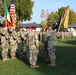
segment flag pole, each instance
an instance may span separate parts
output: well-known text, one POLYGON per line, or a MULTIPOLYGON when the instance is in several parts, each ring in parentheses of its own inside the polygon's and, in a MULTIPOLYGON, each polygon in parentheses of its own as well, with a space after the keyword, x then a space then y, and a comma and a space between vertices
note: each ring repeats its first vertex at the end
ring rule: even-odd
POLYGON ((58 31, 59 32, 61 24, 60 22, 59 26, 58 31))

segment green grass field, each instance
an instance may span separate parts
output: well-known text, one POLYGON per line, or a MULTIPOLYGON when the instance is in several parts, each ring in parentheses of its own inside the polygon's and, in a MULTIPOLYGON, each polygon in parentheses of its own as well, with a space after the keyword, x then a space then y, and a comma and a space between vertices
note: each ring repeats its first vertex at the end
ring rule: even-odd
POLYGON ((28 61, 26 60, 26 56, 25 56, 21 59, 12 60, 9 58, 10 60, 6 62, 3 62, 1 58, 0 61, 0 75, 76 75, 76 37, 73 37, 75 38, 63 40, 59 39, 57 41, 56 57, 56 64, 58 64, 54 67, 49 67, 47 66, 47 62, 45 62, 45 53, 43 47, 42 50, 41 49, 38 56, 38 60, 37 64, 41 66, 39 68, 35 68, 35 69, 30 68, 28 61))

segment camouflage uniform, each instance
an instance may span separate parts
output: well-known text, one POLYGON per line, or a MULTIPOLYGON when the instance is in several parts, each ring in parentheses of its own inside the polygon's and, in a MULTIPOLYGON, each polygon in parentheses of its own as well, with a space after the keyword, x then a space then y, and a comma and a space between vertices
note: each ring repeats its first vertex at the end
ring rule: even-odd
POLYGON ((26 52, 27 60, 29 60, 29 46, 28 41, 29 43, 29 38, 28 34, 29 34, 27 30, 26 35, 26 44, 25 42, 26 48, 26 52))
POLYGON ((38 67, 36 65, 38 52, 38 43, 37 39, 38 39, 36 35, 35 37, 35 33, 33 31, 29 33, 27 39, 27 41, 28 51, 27 51, 29 63, 30 63, 31 67, 33 66, 38 67))
POLYGON ((11 48, 10 52, 11 58, 13 59, 17 58, 14 56, 16 56, 17 44, 16 40, 17 34, 15 30, 16 29, 10 29, 10 41, 9 39, 10 45, 10 50, 11 48))
POLYGON ((54 64, 55 66, 56 57, 55 53, 56 49, 56 35, 55 31, 51 30, 49 30, 46 34, 48 46, 47 51, 48 49, 49 61, 50 59, 50 64, 54 64))
POLYGON ((20 32, 19 39, 20 37, 20 41, 18 43, 18 52, 20 57, 22 57, 24 52, 24 50, 25 46, 24 48, 25 44, 26 35, 25 31, 21 31, 23 30, 19 31, 20 32))
POLYGON ((20 45, 19 45, 21 41, 21 35, 19 29, 17 32, 16 42, 17 40, 18 48, 18 52, 20 48, 19 49, 20 45))
POLYGON ((9 44, 8 40, 9 38, 9 33, 8 35, 7 29, 2 28, 4 29, 0 32, 1 36, 1 44, 2 54, 1 52, 3 61, 5 61, 10 60, 8 58, 8 54, 9 44))
POLYGON ((42 43, 44 44, 44 48, 46 56, 46 61, 48 61, 48 49, 47 51, 48 45, 46 37, 46 33, 45 31, 42 37, 42 41, 43 39, 42 43))
POLYGON ((35 43, 37 56, 38 56, 39 48, 39 41, 38 34, 40 33, 36 32, 35 35, 35 42, 37 43, 35 43))

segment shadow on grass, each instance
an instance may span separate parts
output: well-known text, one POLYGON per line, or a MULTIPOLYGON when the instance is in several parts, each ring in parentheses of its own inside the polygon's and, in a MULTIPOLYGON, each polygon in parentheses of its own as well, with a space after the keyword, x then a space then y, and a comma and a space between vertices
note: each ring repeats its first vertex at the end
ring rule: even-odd
MULTIPOLYGON (((45 53, 44 48, 43 46, 39 52, 37 64, 41 66, 38 68, 32 69, 36 71, 37 71, 38 74, 35 75, 76 75, 76 47, 74 46, 67 46, 63 45, 65 46, 57 46, 56 53, 56 64, 58 64, 54 67, 48 67, 47 64, 48 62, 45 61, 46 56, 45 53)), ((29 66, 30 66, 26 58, 26 57, 25 53, 24 56, 21 58, 17 58, 22 61, 29 66)))
MULTIPOLYGON (((44 56, 43 57, 40 55, 38 63, 40 64, 41 67, 36 70, 44 72, 44 75, 68 75, 72 73, 74 75, 76 74, 75 68, 76 69, 76 47, 72 47, 70 46, 70 47, 69 46, 67 47, 64 46, 63 48, 62 46, 57 46, 56 55, 57 58, 56 58, 56 63, 57 65, 55 67, 48 67, 47 64, 45 63, 45 61, 44 61, 44 56), (66 72, 68 72, 66 73, 66 72), (41 58, 42 57, 42 58, 41 58), (41 59, 40 58, 41 58, 41 59), (68 74, 67 74, 68 73, 68 74)), ((41 53, 42 54, 42 53, 41 53)))
MULTIPOLYGON (((64 39, 63 43, 69 44, 72 45, 76 45, 76 37, 74 37, 72 38, 64 39)), ((58 41, 59 41, 59 40, 58 39, 58 41)))
POLYGON ((45 62, 45 56, 43 52, 45 51, 41 50, 43 51, 40 51, 38 59, 38 62, 37 63, 41 66, 38 68, 34 70, 37 70, 39 72, 43 72, 44 74, 45 75, 51 75, 49 74, 54 75, 67 75, 71 74, 75 75, 76 73, 75 68, 76 70, 76 47, 70 46, 65 47, 64 45, 64 47, 60 46, 57 46, 56 55, 56 64, 58 64, 54 67, 49 67, 47 66, 47 62, 45 62), (67 73, 66 74, 66 72, 67 72, 67 73))
POLYGON ((22 57, 20 57, 20 56, 17 52, 16 55, 17 59, 21 60, 23 62, 27 65, 30 66, 30 64, 29 64, 27 59, 26 52, 24 52, 22 57))
POLYGON ((69 40, 71 41, 67 41, 63 42, 65 43, 73 45, 76 45, 76 40, 69 40))

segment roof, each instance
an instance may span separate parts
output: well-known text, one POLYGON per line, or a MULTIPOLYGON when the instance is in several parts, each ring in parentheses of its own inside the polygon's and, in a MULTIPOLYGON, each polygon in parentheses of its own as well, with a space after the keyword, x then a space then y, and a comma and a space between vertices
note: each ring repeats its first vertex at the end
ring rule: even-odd
POLYGON ((32 23, 22 23, 21 25, 22 27, 31 26, 37 26, 35 27, 40 28, 40 24, 32 23))
POLYGON ((68 28, 76 28, 76 24, 72 24, 68 26, 70 27, 68 28))

